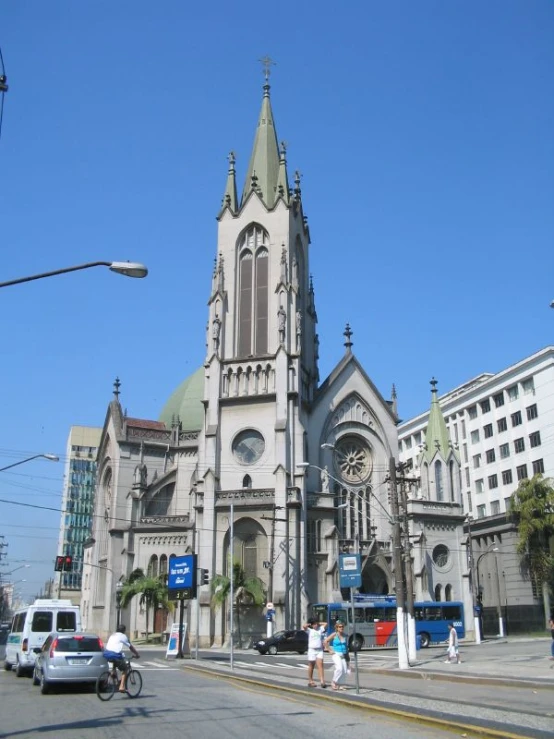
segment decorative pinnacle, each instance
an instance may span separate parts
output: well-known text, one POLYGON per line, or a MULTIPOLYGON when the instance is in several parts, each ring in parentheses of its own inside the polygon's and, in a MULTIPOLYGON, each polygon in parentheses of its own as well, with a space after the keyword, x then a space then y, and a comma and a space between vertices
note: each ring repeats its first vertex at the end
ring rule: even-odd
POLYGON ((351 351, 351 346, 352 348, 353 343, 351 340, 351 335, 352 337, 353 333, 350 327, 349 323, 347 323, 343 335, 345 336, 346 340, 344 344, 345 348, 346 346, 347 351, 351 351))
POLYGON ((121 382, 117 376, 113 384, 114 389, 113 393, 116 400, 119 400, 121 382))
POLYGON ((228 158, 229 162, 229 171, 230 173, 235 171, 235 167, 236 159, 234 151, 230 151, 230 152, 227 158, 228 158))
POLYGON ((433 377, 431 381, 430 380, 430 384, 432 387, 432 393, 435 394, 437 393, 437 387, 438 381, 433 377))

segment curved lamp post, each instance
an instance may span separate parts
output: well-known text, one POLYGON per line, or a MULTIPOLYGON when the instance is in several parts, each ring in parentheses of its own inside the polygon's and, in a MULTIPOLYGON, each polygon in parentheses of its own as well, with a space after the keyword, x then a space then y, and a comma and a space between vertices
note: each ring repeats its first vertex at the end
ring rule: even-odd
POLYGON ((16 466, 20 465, 38 458, 42 458, 46 459, 50 461, 59 461, 59 456, 52 454, 44 453, 42 454, 37 454, 22 460, 0 468, 0 472, 7 470, 16 466))
POLYGON ((28 564, 24 564, 13 569, 12 571, 8 572, 0 572, 0 576, 9 576, 11 575, 18 570, 24 568, 29 568, 32 566, 28 564))
POLYGON ((148 270, 146 266, 140 263, 134 262, 124 262, 97 261, 69 267, 3 282, 0 282, 0 288, 22 283, 36 280, 99 266, 107 267, 112 271, 128 277, 139 278, 143 278, 147 276, 148 270))

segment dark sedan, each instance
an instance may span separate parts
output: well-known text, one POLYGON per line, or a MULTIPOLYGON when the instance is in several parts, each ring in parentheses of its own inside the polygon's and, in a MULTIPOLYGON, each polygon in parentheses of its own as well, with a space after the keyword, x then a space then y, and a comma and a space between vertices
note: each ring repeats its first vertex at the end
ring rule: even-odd
POLYGON ((277 632, 271 637, 260 640, 254 645, 254 649, 258 650, 259 653, 263 655, 267 654, 274 655, 281 652, 296 652, 300 654, 306 653, 308 649, 308 635, 306 631, 302 630, 285 630, 277 632))

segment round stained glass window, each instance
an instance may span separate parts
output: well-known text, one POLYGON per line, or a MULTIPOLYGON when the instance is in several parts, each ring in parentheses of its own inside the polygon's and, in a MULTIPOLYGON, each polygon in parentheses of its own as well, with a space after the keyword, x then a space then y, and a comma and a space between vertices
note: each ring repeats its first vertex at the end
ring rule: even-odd
POLYGON ((444 568, 448 565, 449 561, 449 548, 445 545, 441 544, 434 547, 432 555, 433 561, 438 568, 444 568))
POLYGON ((239 433, 235 438, 232 445, 233 454, 237 460, 244 465, 253 465, 260 459, 265 449, 265 441, 261 433, 253 429, 248 429, 239 433))
POLYGON ((336 469, 341 478, 348 482, 358 482, 367 480, 371 474, 373 466, 371 451, 368 446, 361 438, 353 436, 349 436, 341 439, 336 443, 334 459, 336 469))

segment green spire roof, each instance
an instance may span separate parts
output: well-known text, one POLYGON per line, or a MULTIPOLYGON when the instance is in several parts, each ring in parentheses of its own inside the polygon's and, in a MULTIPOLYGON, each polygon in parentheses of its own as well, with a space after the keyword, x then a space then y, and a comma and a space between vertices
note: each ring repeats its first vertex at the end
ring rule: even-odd
POLYGON ((245 201, 252 189, 257 189, 267 207, 270 208, 275 204, 280 162, 277 140, 269 94, 270 86, 266 81, 263 88, 264 92, 261 109, 252 152, 242 195, 241 204, 245 201))
POLYGON ((425 439, 425 448, 423 455, 426 460, 430 462, 439 450, 445 460, 450 452, 449 436, 445 421, 438 401, 437 382, 434 378, 429 382, 432 386, 432 399, 425 439))

